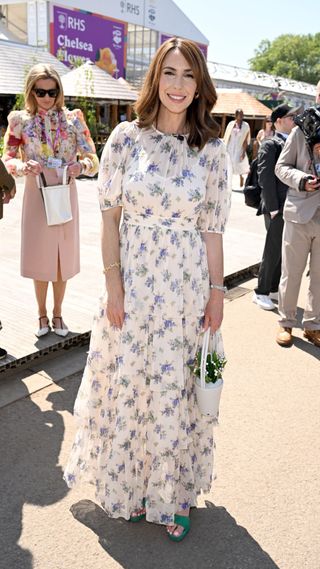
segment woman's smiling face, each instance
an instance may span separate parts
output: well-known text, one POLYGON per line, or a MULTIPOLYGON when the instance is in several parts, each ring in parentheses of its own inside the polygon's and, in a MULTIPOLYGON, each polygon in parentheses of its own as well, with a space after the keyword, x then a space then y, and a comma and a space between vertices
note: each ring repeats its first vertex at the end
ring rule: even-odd
POLYGON ((197 88, 197 84, 192 70, 190 65, 178 49, 176 49, 169 52, 164 59, 161 71, 159 86, 159 98, 162 106, 171 113, 177 114, 186 113, 187 109, 194 99, 197 88))

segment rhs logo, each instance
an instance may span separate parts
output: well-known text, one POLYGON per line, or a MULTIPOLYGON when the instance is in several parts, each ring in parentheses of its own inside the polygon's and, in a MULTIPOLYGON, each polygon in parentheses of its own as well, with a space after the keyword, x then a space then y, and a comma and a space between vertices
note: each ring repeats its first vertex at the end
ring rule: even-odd
POLYGON ((140 8, 138 4, 134 4, 130 2, 126 2, 123 0, 121 0, 120 5, 121 13, 127 12, 127 13, 136 15, 136 16, 140 15, 140 8))
POLYGON ((60 29, 62 30, 66 30, 67 28, 67 20, 68 18, 66 13, 62 12, 58 12, 58 24, 60 29))
POLYGON ((151 22, 154 22, 156 18, 156 10, 154 8, 150 7, 148 11, 148 17, 151 22))
POLYGON ((122 42, 122 37, 121 30, 117 29, 114 29, 113 32, 113 42, 117 45, 121 44, 122 42))

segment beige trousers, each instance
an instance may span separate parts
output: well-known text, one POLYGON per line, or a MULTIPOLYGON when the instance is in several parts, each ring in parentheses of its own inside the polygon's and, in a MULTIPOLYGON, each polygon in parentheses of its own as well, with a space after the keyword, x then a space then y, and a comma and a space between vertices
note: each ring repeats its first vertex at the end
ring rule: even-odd
POLYGON ((297 305, 302 276, 306 266, 309 254, 310 254, 310 279, 306 306, 303 315, 302 324, 303 328, 314 330, 320 328, 320 208, 318 208, 314 216, 309 222, 304 224, 285 221, 282 246, 282 270, 279 288, 279 310, 280 318, 279 322, 281 326, 291 328, 298 325, 296 316, 297 312, 297 305))

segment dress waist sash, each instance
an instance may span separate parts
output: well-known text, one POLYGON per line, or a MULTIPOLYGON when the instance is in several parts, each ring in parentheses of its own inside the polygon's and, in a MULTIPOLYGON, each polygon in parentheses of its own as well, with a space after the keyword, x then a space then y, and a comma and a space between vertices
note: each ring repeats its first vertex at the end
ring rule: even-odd
POLYGON ((176 218, 172 217, 168 218, 158 216, 142 214, 132 214, 125 211, 123 220, 126 224, 130 225, 143 226, 152 228, 157 227, 162 227, 166 229, 177 231, 198 231, 198 230, 193 219, 187 218, 176 218))

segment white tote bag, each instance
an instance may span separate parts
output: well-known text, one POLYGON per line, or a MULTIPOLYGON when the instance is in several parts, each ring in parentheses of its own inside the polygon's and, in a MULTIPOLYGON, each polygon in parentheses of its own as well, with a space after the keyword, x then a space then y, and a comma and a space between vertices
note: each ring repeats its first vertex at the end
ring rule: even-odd
POLYGON ((46 215, 47 222, 48 226, 59 225, 64 224, 72 220, 72 213, 70 195, 70 187, 67 183, 67 171, 68 167, 66 166, 63 171, 63 177, 62 184, 50 186, 47 186, 43 174, 38 177, 39 188, 42 194, 46 215))
POLYGON ((201 354, 200 378, 196 378, 195 389, 197 401, 201 414, 217 418, 219 414, 219 407, 223 384, 223 379, 219 378, 215 383, 206 383, 205 379, 206 375, 206 364, 210 341, 211 338, 213 345, 211 349, 215 351, 218 355, 224 356, 222 336, 219 328, 212 336, 209 327, 208 330, 204 333, 203 338, 201 354))

